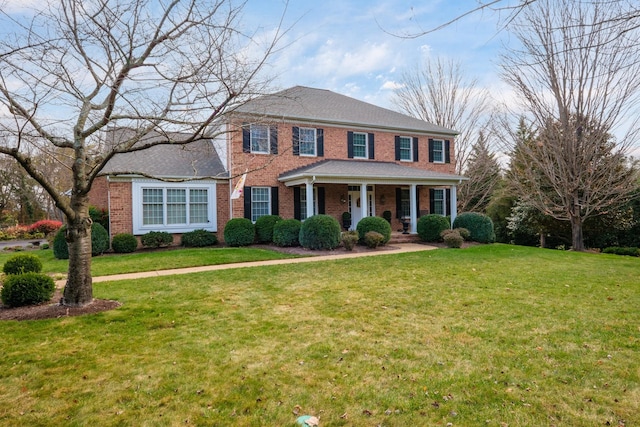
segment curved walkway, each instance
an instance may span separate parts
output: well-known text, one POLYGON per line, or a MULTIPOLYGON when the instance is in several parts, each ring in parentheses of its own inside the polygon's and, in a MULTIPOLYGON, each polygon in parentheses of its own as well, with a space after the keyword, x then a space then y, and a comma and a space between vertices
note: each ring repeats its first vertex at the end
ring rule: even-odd
MULTIPOLYGON (((93 277, 93 283, 154 277, 185 274, 228 269, 287 264, 312 262, 373 256, 423 251, 436 249, 436 247, 427 245, 412 243, 403 243, 401 244, 395 244, 393 249, 377 251, 355 252, 342 252, 338 254, 305 257, 301 258, 293 258, 237 263, 204 266, 153 271, 102 276, 93 277)), ((57 284, 64 286, 65 280, 60 280, 57 284)))

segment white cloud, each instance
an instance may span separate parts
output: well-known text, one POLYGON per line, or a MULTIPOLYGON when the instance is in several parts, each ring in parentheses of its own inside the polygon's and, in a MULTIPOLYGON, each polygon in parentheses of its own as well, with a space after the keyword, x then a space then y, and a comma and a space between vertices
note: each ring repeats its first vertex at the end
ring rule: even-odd
POLYGON ((399 89, 403 87, 403 84, 397 82, 386 80, 381 87, 382 90, 394 90, 399 89))

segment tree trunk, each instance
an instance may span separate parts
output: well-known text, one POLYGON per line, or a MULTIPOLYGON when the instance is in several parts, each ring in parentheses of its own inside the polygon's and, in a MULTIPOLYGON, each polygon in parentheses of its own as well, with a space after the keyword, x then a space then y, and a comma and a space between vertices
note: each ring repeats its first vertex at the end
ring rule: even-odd
POLYGON ((572 249, 575 251, 585 251, 583 235, 582 219, 578 216, 571 216, 572 240, 572 249))
POLYGON ((92 221, 88 214, 88 201, 86 197, 77 197, 72 197, 72 205, 77 215, 74 219, 69 219, 66 232, 66 240, 68 245, 69 257, 69 263, 67 283, 64 289, 64 294, 62 304, 68 306, 84 306, 91 303, 93 299, 91 268, 92 245, 91 238, 91 227, 92 221))

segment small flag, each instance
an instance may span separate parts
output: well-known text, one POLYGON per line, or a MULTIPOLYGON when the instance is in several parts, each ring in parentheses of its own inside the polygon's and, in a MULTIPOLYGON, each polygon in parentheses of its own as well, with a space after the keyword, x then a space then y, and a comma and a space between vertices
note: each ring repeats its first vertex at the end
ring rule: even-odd
POLYGON ((246 178, 247 173, 245 172, 240 178, 236 184, 232 193, 231 197, 232 201, 234 199, 239 199, 243 193, 244 186, 246 178))

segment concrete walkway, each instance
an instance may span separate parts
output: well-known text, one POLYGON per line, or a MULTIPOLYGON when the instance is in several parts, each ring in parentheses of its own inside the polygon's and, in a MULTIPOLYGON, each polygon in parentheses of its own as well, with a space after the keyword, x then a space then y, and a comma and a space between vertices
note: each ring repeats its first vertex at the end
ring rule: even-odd
MULTIPOLYGON (((221 270, 228 269, 275 265, 302 263, 363 257, 395 254, 431 250, 437 248, 432 246, 412 243, 404 243, 402 244, 394 244, 393 249, 385 250, 374 250, 362 252, 353 252, 341 251, 331 255, 313 256, 301 258, 295 258, 249 262, 214 265, 143 272, 93 277, 93 283, 154 277, 167 276, 221 270)), ((66 282, 65 280, 58 280, 55 285, 64 286, 66 282)))

